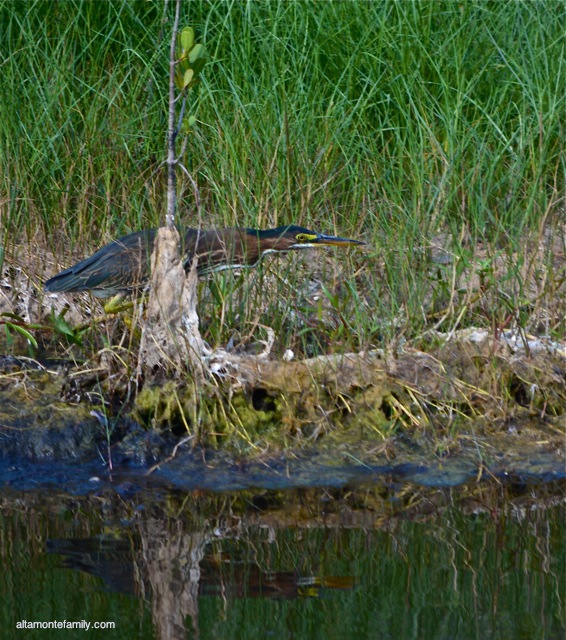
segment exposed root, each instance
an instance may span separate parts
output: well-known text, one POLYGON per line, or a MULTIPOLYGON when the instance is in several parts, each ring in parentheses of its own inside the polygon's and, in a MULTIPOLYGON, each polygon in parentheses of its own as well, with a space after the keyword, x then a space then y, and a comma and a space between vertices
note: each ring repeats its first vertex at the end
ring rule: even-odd
POLYGON ((205 374, 202 357, 207 353, 198 328, 198 315, 196 310, 197 288, 196 259, 187 277, 184 272, 183 261, 179 253, 180 239, 177 229, 161 228, 158 232, 151 261, 152 284, 148 304, 147 319, 143 328, 139 355, 138 376, 154 377, 166 371, 179 375, 188 368, 198 380, 204 380, 205 374))

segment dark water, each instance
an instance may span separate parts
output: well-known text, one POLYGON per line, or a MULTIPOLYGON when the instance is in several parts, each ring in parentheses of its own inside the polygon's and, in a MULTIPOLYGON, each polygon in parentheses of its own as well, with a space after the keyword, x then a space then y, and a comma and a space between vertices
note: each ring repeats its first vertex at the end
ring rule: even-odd
POLYGON ((471 484, 455 489, 426 488, 399 483, 355 488, 219 493, 154 490, 125 498, 110 489, 85 497, 5 490, 0 495, 0 638, 425 638, 563 639, 566 615, 566 540, 564 534, 564 485, 471 484), (18 630, 20 621, 77 621, 114 623, 115 630, 18 630))

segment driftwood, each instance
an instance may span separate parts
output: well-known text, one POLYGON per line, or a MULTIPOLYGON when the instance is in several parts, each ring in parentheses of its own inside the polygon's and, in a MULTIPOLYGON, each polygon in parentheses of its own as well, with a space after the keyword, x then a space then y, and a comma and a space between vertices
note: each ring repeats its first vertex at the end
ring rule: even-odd
POLYGON ((198 328, 198 317, 196 309, 197 291, 196 259, 189 273, 185 274, 182 257, 179 252, 179 235, 177 230, 166 227, 159 229, 151 261, 152 280, 147 313, 147 319, 143 327, 138 369, 138 375, 143 372, 153 375, 164 371, 173 372, 190 371, 197 381, 202 380, 205 374, 202 357, 207 353, 198 328))

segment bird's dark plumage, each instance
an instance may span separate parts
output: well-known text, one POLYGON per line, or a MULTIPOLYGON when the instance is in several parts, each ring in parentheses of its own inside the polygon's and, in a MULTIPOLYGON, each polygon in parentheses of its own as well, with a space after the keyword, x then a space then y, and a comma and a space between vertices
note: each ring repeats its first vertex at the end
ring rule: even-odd
MULTIPOLYGON (((184 258, 184 267, 187 272, 196 254, 198 259, 197 270, 200 276, 224 269, 254 266, 264 254, 325 245, 360 245, 364 242, 319 234, 302 227, 291 225, 268 230, 241 228, 214 229, 202 231, 189 227, 181 231, 181 254, 184 258)), ((148 282, 150 274, 150 261, 157 229, 150 229, 132 233, 108 244, 88 258, 61 272, 45 282, 44 289, 49 292, 78 292, 88 290, 101 297, 130 292, 143 286, 148 282)))

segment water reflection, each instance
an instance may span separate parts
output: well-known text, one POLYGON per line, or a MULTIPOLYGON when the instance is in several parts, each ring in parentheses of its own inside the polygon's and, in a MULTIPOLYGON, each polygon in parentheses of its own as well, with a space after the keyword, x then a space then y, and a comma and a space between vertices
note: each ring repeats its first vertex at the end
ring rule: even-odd
POLYGON ((117 630, 100 632, 100 637, 177 638, 560 638, 565 628, 566 542, 560 528, 564 514, 563 486, 469 486, 458 490, 429 490, 403 485, 350 490, 316 490, 215 495, 168 494, 139 496, 139 503, 125 502, 112 493, 81 499, 32 495, 6 496, 0 504, 0 622, 4 637, 61 637, 44 629, 24 635, 14 629, 16 620, 116 620, 117 630))

